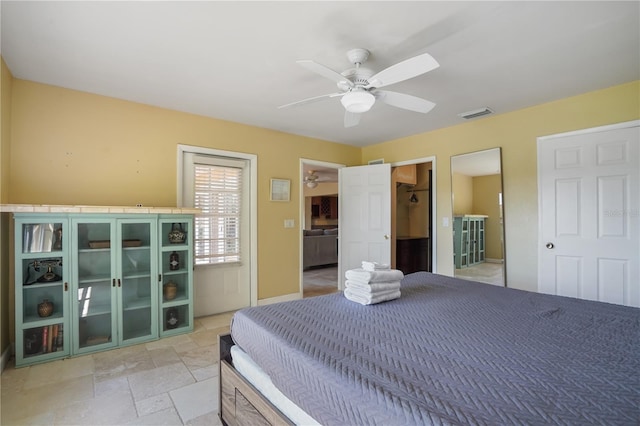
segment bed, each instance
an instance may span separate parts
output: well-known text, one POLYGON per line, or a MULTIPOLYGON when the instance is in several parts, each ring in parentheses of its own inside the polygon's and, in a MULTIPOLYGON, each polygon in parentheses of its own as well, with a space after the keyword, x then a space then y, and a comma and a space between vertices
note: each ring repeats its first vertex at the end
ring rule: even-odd
POLYGON ((422 272, 405 276, 400 299, 367 307, 347 300, 341 293, 245 309, 234 314, 230 335, 220 336, 220 416, 225 424, 312 424, 335 425, 482 424, 576 424, 637 425, 640 421, 640 309, 503 288, 422 272), (248 358, 261 379, 236 370, 242 358, 248 358), (280 394, 268 398, 264 380, 280 394), (300 412, 290 415, 291 404, 300 412))

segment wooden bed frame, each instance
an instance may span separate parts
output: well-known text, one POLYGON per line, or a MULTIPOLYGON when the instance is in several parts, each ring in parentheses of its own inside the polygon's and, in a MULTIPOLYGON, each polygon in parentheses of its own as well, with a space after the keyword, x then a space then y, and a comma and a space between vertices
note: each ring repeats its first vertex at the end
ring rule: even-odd
POLYGON ((294 425, 291 421, 271 403, 233 367, 230 350, 234 343, 230 334, 219 335, 219 417, 224 425, 232 426, 287 425, 294 425))

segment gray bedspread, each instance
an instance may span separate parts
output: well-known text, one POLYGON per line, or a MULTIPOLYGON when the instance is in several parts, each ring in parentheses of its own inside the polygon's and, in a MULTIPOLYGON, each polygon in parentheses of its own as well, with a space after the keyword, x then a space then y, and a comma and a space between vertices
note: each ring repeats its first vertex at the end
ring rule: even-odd
POLYGON ((267 372, 276 386, 295 403, 324 425, 377 424, 381 425, 436 424, 532 425, 569 424, 636 425, 640 423, 640 309, 508 289, 426 273, 407 275, 402 283, 402 298, 393 301, 369 306, 358 305, 337 294, 240 310, 234 315, 231 329, 233 340, 267 372))

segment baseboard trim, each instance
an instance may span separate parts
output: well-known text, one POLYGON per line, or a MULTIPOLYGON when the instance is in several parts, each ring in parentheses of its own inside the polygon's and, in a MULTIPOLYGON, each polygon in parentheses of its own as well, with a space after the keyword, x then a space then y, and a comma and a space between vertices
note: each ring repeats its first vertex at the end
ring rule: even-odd
POLYGON ((283 302, 302 299, 302 294, 298 292, 299 293, 293 293, 281 296, 274 297, 265 299, 258 299, 258 306, 266 305, 283 302))
POLYGON ((486 258, 485 261, 487 263, 503 264, 504 263, 504 259, 498 259, 486 258))
POLYGON ((7 364, 10 358, 12 351, 11 352, 11 348, 12 344, 8 345, 4 352, 2 354, 0 361, 0 372, 4 371, 5 367, 7 364))

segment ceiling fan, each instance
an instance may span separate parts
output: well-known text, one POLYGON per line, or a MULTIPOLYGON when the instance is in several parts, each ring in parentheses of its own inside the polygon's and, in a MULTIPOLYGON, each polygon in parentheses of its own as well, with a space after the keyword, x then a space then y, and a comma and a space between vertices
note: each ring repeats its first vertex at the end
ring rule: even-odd
POLYGON ((313 97, 283 105, 277 108, 284 108, 306 104, 330 98, 339 97, 345 109, 344 127, 354 127, 360 122, 361 114, 369 110, 374 104, 378 100, 395 107, 422 113, 427 113, 435 106, 433 102, 407 94, 379 89, 417 76, 438 68, 439 64, 432 56, 426 53, 407 59, 376 73, 369 69, 361 66, 368 59, 370 52, 362 47, 347 51, 347 56, 349 60, 355 67, 339 73, 325 66, 311 60, 298 60, 297 63, 311 71, 336 82, 339 92, 313 97))
POLYGON ((307 175, 304 178, 304 182, 309 188, 313 188, 317 187, 318 183, 317 181, 319 177, 314 170, 309 170, 307 175))

